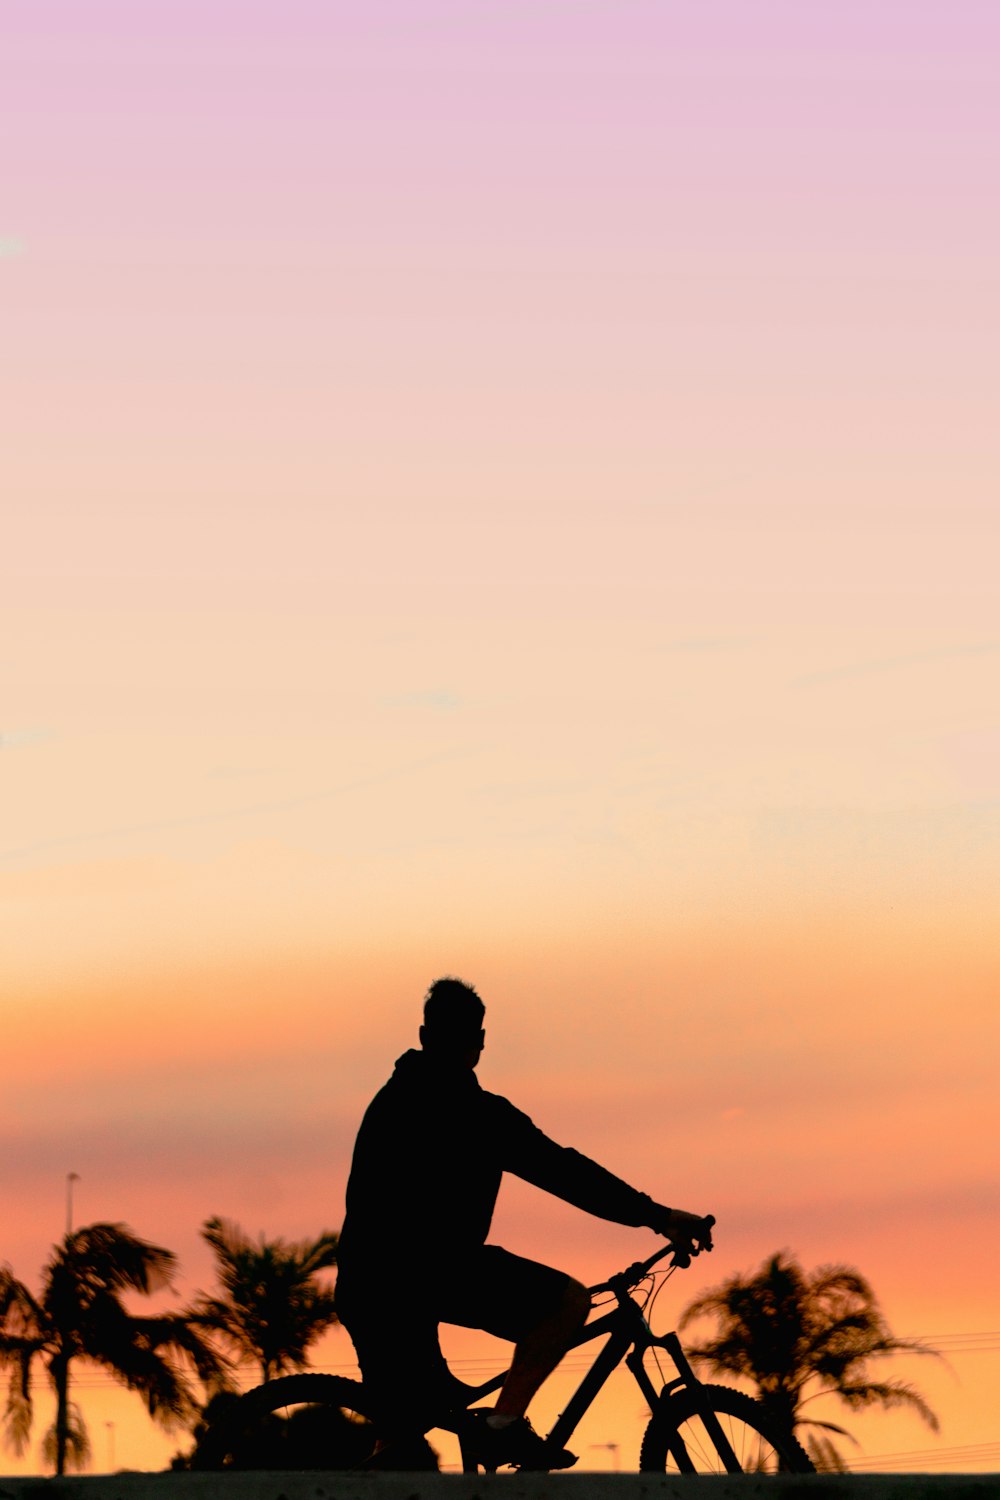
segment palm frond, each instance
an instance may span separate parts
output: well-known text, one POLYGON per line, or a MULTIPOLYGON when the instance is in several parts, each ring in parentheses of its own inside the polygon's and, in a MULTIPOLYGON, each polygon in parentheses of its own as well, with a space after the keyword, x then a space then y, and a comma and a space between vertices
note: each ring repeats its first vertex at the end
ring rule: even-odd
POLYGON ((155 1349, 183 1358, 191 1364, 200 1382, 211 1391, 225 1391, 232 1386, 232 1363, 220 1355, 209 1339, 204 1336, 197 1324, 187 1313, 177 1313, 142 1320, 145 1334, 155 1349))
POLYGON ((135 1319, 120 1342, 107 1348, 104 1357, 90 1356, 93 1362, 102 1366, 118 1381, 142 1396, 150 1414, 168 1429, 181 1423, 194 1420, 200 1408, 196 1395, 190 1383, 168 1358, 152 1347, 144 1336, 140 1320, 135 1319))
POLYGON ((48 1285, 66 1275, 78 1284, 81 1291, 116 1293, 132 1291, 147 1295, 172 1285, 177 1266, 177 1258, 171 1251, 141 1239, 122 1223, 98 1223, 77 1230, 58 1247, 45 1272, 48 1285))
POLYGON ((26 1286, 14 1277, 8 1265, 0 1269, 0 1367, 8 1372, 7 1398, 0 1420, 0 1432, 4 1443, 17 1455, 23 1454, 27 1447, 33 1416, 31 1377, 34 1358, 47 1347, 43 1312, 26 1286))
POLYGON ((0 1422, 4 1442, 16 1456, 22 1456, 27 1449, 33 1417, 33 1406, 30 1387, 21 1377, 21 1372, 12 1370, 8 1384, 7 1398, 0 1422))
POLYGON ((848 1466, 836 1446, 830 1439, 819 1434, 807 1437, 805 1446, 818 1472, 847 1472, 848 1466))
POLYGON ((900 1381, 874 1382, 867 1381, 851 1384, 843 1384, 837 1388, 837 1395, 852 1409, 863 1409, 873 1406, 879 1406, 888 1409, 906 1406, 915 1411, 932 1431, 939 1430, 938 1418, 921 1394, 911 1384, 900 1381))
POLYGON ((834 1423, 817 1419, 803 1418, 799 1416, 796 1421, 796 1429, 807 1427, 813 1429, 818 1429, 836 1434, 847 1439, 856 1446, 860 1446, 858 1440, 844 1428, 834 1423))
POLYGON ((27 1340, 37 1338, 44 1319, 41 1308, 27 1286, 14 1276, 10 1266, 0 1267, 0 1357, 11 1347, 18 1348, 27 1340))
MULTIPOLYGON (((66 1468, 81 1471, 88 1466, 91 1456, 91 1448, 89 1436, 82 1414, 76 1404, 70 1403, 68 1409, 68 1422, 66 1430, 66 1447, 65 1462, 66 1468)), ((58 1439, 57 1427, 54 1423, 46 1432, 42 1441, 42 1454, 46 1461, 55 1467, 57 1461, 58 1439)))
POLYGON ((293 1247, 298 1257, 303 1273, 311 1277, 317 1272, 335 1267, 338 1259, 339 1235, 331 1231, 324 1231, 315 1242, 304 1241, 296 1242, 293 1247))

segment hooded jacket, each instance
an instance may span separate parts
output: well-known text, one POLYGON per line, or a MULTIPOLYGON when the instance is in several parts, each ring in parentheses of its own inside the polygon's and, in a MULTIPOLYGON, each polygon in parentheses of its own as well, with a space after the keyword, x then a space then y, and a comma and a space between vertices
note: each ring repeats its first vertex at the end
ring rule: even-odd
POLYGON ((486 1242, 503 1173, 507 1171, 593 1215, 626 1225, 653 1227, 664 1211, 654 1201, 576 1150, 558 1145, 506 1099, 483 1089, 473 1069, 412 1049, 397 1060, 394 1073, 370 1104, 358 1133, 347 1190, 346 1211, 338 1255, 341 1281, 381 1275, 404 1254, 411 1266, 444 1269, 486 1242))

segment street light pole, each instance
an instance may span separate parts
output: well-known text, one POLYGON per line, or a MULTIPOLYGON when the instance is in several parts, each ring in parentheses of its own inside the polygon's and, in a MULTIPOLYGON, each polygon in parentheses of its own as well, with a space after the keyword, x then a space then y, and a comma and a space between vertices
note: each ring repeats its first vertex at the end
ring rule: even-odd
POLYGON ((67 1176, 66 1237, 68 1241, 72 1233, 73 1207, 73 1183, 80 1180, 79 1175, 75 1172, 70 1172, 67 1176))

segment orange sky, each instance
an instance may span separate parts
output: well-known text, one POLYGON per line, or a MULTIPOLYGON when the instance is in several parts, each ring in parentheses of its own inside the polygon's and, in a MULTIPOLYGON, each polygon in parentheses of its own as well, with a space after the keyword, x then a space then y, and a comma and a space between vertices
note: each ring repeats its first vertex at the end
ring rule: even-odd
MULTIPOLYGON (((973 5, 818 8, 714 3, 687 14, 639 4, 471 8, 449 1, 259 7, 235 22, 226 0, 157 7, 41 0, 13 19, 0 87, 5 198, 0 233, 4 525, 0 580, 0 906, 4 959, 0 1257, 31 1281, 63 1226, 65 1174, 76 1170, 78 1220, 119 1219, 182 1256, 185 1293, 208 1276, 197 1225, 215 1212, 276 1236, 338 1226, 350 1146, 363 1105, 414 1036, 422 990, 445 971, 477 983, 490 1006, 483 1081, 654 1195, 719 1216, 718 1249, 675 1298, 789 1245, 808 1263, 844 1258, 871 1277, 899 1333, 970 1334, 996 1328, 996 895, 1000 873, 995 358, 998 306, 996 17, 973 5)), ((946 1423, 940 1440, 895 1419, 864 1426, 866 1453, 934 1448, 959 1468, 996 1437, 997 1353, 957 1353, 951 1374, 920 1371, 946 1423)), ((643 1243, 514 1190, 498 1221, 506 1242, 598 1278, 643 1243)), ((161 1463, 147 1424, 96 1386, 86 1396, 99 1464, 114 1420, 119 1464, 161 1463)), ((627 1401, 610 1422, 632 1464, 627 1401)))

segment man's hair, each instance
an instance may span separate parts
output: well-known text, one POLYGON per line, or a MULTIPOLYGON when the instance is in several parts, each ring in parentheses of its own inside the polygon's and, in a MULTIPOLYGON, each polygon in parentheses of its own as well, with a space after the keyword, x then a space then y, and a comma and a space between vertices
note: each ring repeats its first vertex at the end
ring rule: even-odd
POLYGON ((482 1028, 485 1014, 485 1006, 476 991, 470 986, 455 978, 447 977, 434 981, 427 993, 424 1003, 424 1025, 436 1040, 461 1042, 478 1035, 482 1028))

